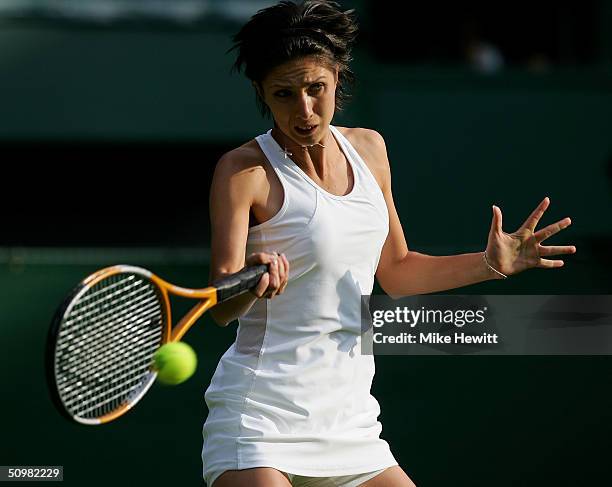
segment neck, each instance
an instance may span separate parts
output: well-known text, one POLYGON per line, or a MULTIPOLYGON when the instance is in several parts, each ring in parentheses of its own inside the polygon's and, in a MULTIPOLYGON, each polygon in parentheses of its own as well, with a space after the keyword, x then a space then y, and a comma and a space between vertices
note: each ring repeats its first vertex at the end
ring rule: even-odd
POLYGON ((317 167, 322 167, 327 159, 334 144, 330 143, 333 139, 328 128, 325 135, 320 140, 308 145, 302 145, 296 142, 281 131, 275 123, 271 134, 281 148, 281 151, 285 158, 291 158, 293 162, 302 167, 311 165, 317 167))

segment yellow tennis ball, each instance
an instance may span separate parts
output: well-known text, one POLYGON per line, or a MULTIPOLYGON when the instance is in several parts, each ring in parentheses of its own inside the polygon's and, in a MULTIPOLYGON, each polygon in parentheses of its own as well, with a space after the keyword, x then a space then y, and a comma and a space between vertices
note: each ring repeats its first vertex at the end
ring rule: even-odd
POLYGON ((197 366, 197 356, 194 350, 187 343, 181 342, 172 342, 164 345, 158 349, 154 356, 154 367, 157 371, 157 379, 162 383, 168 385, 174 385, 182 383, 191 377, 195 371, 197 366))

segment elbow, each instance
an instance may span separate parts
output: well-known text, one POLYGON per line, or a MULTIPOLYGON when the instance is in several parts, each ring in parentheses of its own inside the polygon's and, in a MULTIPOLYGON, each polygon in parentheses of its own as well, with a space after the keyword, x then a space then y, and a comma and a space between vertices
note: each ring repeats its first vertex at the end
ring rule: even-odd
POLYGON ((416 292, 412 292, 404 286, 400 285, 397 280, 390 278, 386 278, 381 275, 378 279, 379 284, 382 289, 387 295, 393 299, 398 299, 400 298, 417 294, 416 292))
POLYGON ((388 296, 394 300, 406 297, 418 295, 420 294, 415 288, 414 290, 408 289, 402 289, 398 287, 385 288, 381 285, 382 288, 388 296))
POLYGON ((218 327, 222 327, 222 328, 226 327, 233 321, 224 316, 216 310, 210 310, 210 315, 213 321, 218 327))
POLYGON ((398 295, 397 293, 397 289, 396 289, 384 280, 381 276, 377 276, 377 279, 380 286, 383 291, 390 297, 394 299, 396 299, 398 295))
POLYGON ((386 269, 380 269, 376 276, 379 284, 382 289, 387 295, 393 299, 417 295, 421 293, 413 275, 411 275, 411 266, 409 262, 412 256, 413 252, 410 252, 402 259, 386 269))

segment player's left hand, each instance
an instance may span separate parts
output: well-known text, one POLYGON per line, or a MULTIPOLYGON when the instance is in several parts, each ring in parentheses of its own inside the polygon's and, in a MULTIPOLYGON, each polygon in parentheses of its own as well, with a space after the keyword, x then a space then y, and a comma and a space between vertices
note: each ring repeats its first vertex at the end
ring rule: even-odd
POLYGON ((553 235, 566 228, 571 224, 571 219, 568 217, 536 231, 535 230, 542 216, 550 204, 550 200, 547 196, 530 215, 517 231, 513 233, 505 233, 502 229, 502 212, 497 206, 493 206, 493 216, 486 251, 486 256, 490 265, 507 276, 515 274, 531 268, 558 268, 564 265, 563 260, 548 259, 542 257, 547 257, 565 254, 572 254, 576 252, 576 247, 571 245, 559 246, 545 246, 540 244, 553 235))

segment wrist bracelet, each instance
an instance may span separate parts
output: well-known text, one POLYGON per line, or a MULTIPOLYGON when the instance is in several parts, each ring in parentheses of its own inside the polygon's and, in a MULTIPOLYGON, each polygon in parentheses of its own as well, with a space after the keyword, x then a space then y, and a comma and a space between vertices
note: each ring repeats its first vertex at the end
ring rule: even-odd
POLYGON ((506 279, 509 277, 497 270, 489 264, 486 254, 486 250, 483 254, 483 257, 484 261, 488 268, 504 279, 506 279))

